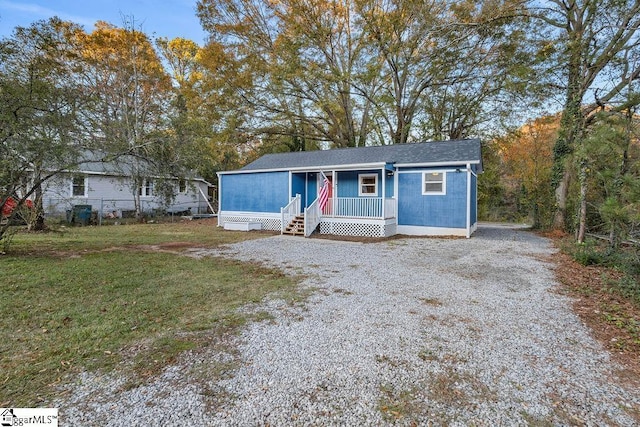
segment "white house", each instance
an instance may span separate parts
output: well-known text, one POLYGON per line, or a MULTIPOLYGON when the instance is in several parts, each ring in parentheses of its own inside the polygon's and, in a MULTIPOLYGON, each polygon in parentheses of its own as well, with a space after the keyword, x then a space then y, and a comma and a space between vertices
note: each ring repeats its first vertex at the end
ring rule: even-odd
POLYGON ((47 215, 63 215, 77 205, 91 206, 91 211, 96 211, 103 217, 120 217, 132 215, 135 210, 134 191, 139 193, 141 211, 147 214, 153 214, 161 212, 183 214, 189 212, 193 214, 201 214, 212 213, 209 201, 213 185, 201 178, 195 176, 183 179, 152 176, 145 178, 142 186, 135 188, 130 166, 124 158, 116 162, 93 161, 80 164, 77 169, 63 172, 46 182, 43 189, 43 207, 47 215), (160 185, 173 187, 173 200, 167 205, 159 190, 160 185))

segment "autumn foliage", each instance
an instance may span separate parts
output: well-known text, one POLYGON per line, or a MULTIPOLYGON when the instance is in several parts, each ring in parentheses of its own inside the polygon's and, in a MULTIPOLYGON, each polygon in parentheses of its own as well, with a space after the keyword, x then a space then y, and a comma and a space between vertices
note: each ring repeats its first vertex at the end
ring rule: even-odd
POLYGON ((551 186, 551 172, 553 161, 552 149, 556 139, 559 126, 559 117, 555 115, 542 117, 529 122, 512 134, 498 140, 497 144, 503 169, 502 174, 502 181, 505 187, 507 203, 512 204, 519 215, 532 223, 536 227, 544 227, 552 208, 553 202, 553 196, 551 186))

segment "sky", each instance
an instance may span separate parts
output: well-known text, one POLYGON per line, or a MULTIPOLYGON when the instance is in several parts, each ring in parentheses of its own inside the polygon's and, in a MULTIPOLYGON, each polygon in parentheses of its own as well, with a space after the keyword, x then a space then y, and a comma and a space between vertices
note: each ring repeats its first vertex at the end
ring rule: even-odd
POLYGON ((193 40, 200 45, 204 44, 206 36, 196 15, 196 0, 37 0, 0 0, 0 38, 10 36, 16 26, 29 26, 32 22, 56 16, 64 20, 72 21, 83 26, 88 33, 93 30, 95 22, 99 20, 106 21, 117 26, 123 26, 125 20, 135 20, 135 29, 140 29, 152 38, 161 37, 169 38, 182 37, 193 40))

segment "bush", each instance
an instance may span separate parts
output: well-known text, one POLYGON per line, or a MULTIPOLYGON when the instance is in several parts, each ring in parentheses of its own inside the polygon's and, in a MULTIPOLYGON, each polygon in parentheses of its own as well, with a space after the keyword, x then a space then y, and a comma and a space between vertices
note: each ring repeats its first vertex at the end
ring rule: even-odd
POLYGON ((621 279, 617 280, 614 284, 615 288, 625 297, 630 299, 635 300, 636 303, 640 303, 640 284, 638 280, 640 278, 637 276, 633 276, 629 274, 625 274, 621 279))
POLYGON ((606 258, 604 254, 599 251, 595 242, 589 241, 583 243, 577 243, 571 254, 576 261, 581 264, 585 266, 596 265, 600 265, 604 264, 606 258))
POLYGON ((563 250, 568 253, 579 263, 585 266, 597 265, 614 269, 622 273, 620 278, 609 281, 611 288, 625 297, 634 301, 640 304, 640 260, 638 252, 636 248, 620 248, 616 250, 611 249, 607 244, 593 240, 589 240, 582 244, 574 244, 570 246, 564 246, 563 250))

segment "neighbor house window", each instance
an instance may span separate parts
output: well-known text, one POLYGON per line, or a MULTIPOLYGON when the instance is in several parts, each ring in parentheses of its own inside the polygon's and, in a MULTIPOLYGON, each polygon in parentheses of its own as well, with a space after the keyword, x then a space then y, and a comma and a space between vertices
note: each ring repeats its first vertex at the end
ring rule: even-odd
POLYGON ((422 195, 441 195, 446 194, 446 172, 423 172, 423 188, 422 195))
POLYGON ((180 179, 178 182, 179 192, 182 193, 186 193, 186 187, 187 189, 186 180, 184 179, 180 179))
POLYGON ((88 179, 86 175, 73 175, 72 179, 71 190, 71 197, 88 197, 87 190, 88 188, 87 183, 88 179))
POLYGON ((147 197, 152 196, 152 181, 147 179, 145 179, 142 185, 139 190, 139 195, 143 197, 147 197))
POLYGON ((378 174, 360 174, 359 177, 359 196, 374 196, 374 197, 378 196, 378 174))

